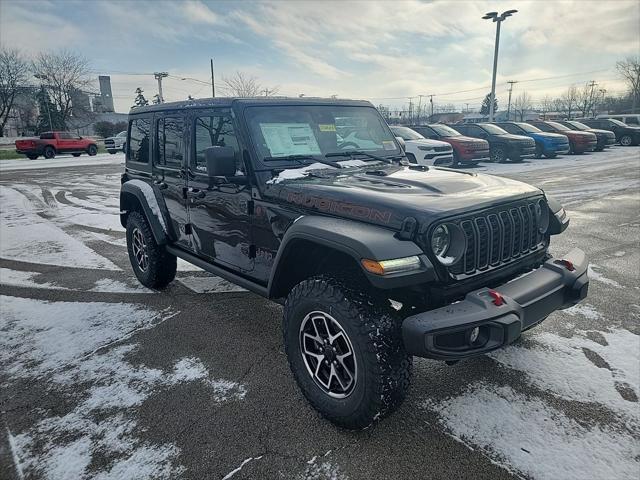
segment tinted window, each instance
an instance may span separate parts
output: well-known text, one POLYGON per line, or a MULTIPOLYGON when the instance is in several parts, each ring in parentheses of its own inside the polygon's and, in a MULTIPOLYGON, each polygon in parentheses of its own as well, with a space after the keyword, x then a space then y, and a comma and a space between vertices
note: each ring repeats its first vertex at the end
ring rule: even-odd
POLYGON ((451 137, 460 136, 460 133, 452 128, 445 125, 433 125, 431 128, 439 135, 445 137, 451 137))
POLYGON ((206 149, 213 146, 225 147, 233 147, 235 154, 237 175, 244 174, 244 166, 242 163, 235 131, 231 117, 227 115, 212 115, 199 117, 195 119, 195 150, 196 170, 205 173, 207 170, 205 154, 206 149))
POLYGON ((395 127, 390 127, 394 135, 400 137, 404 140, 420 140, 424 138, 422 135, 411 129, 407 127, 401 127, 393 126, 395 127))
POLYGON ((183 136, 184 130, 184 120, 180 117, 166 117, 158 120, 157 125, 158 157, 156 162, 160 165, 164 165, 172 167, 179 167, 182 165, 184 152, 183 136))
POLYGON ((478 137, 482 136, 486 134, 481 128, 475 125, 468 125, 470 126, 466 126, 466 130, 467 134, 474 137, 478 137))
POLYGON ((48 132, 40 135, 40 139, 54 139, 54 134, 50 132, 48 132))
POLYGON ((520 134, 522 133, 519 127, 515 125, 511 124, 500 124, 499 126, 503 129, 509 133, 516 134, 520 134))
POLYGON ((75 137, 68 132, 60 132, 59 135, 59 139, 72 139, 75 137))
POLYGON ((532 125, 525 123, 519 123, 516 125, 524 131, 524 132, 531 133, 537 133, 542 131, 538 128, 532 125))
POLYGON ((484 131, 494 135, 502 135, 507 133, 506 131, 499 127, 494 125, 488 124, 482 124, 482 128, 484 131))
POLYGON ((130 121, 130 136, 128 144, 129 152, 129 159, 132 161, 142 163, 148 163, 149 159, 150 145, 150 139, 151 121, 148 119, 141 118, 130 121))
POLYGON ((411 127, 411 129, 423 136, 427 138, 436 136, 436 133, 428 127, 422 126, 417 126, 415 127, 411 127))
POLYGON ((639 121, 637 117, 626 117, 625 120, 626 124, 631 125, 638 125, 639 123, 639 121))
POLYGON ((544 123, 536 123, 535 126, 539 128, 541 130, 545 132, 553 132, 554 130, 552 127, 544 123))

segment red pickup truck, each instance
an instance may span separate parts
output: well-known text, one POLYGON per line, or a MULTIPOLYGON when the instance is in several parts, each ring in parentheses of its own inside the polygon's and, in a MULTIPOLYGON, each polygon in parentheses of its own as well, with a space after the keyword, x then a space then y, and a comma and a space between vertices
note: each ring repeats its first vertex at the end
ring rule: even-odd
POLYGON ((38 137, 16 140, 15 144, 17 153, 24 154, 30 159, 35 159, 41 155, 48 159, 54 158, 57 153, 70 153, 75 157, 79 156, 83 153, 93 156, 97 154, 97 144, 93 140, 74 135, 68 132, 44 132, 38 137))

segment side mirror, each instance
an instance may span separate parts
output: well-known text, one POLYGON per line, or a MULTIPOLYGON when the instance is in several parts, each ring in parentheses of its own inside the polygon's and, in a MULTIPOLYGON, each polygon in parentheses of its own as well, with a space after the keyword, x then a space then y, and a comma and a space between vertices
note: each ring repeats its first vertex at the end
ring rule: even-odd
POLYGON ((205 158, 207 166, 207 172, 209 177, 233 177, 236 173, 236 165, 234 151, 233 147, 221 147, 213 146, 205 149, 205 158))
POLYGON ((401 137, 397 136, 395 137, 401 148, 403 152, 406 151, 406 145, 404 139, 401 137))

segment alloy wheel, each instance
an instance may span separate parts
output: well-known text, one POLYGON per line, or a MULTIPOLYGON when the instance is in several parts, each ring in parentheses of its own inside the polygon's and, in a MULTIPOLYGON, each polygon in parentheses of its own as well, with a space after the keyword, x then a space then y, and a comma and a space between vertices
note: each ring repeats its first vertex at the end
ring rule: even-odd
POLYGON ((626 135, 621 138, 620 143, 623 146, 630 146, 632 142, 632 140, 630 136, 626 135))
POLYGON ((136 260, 137 264, 141 271, 146 271, 148 264, 148 258, 147 247, 146 242, 144 236, 141 231, 137 228, 135 228, 132 233, 132 248, 134 256, 136 260))
POLYGON ((299 334, 300 349, 307 371, 317 385, 328 395, 335 398, 345 398, 353 392, 357 381, 357 364, 353 347, 348 335, 335 318, 325 312, 314 311, 307 314, 301 324, 299 334))

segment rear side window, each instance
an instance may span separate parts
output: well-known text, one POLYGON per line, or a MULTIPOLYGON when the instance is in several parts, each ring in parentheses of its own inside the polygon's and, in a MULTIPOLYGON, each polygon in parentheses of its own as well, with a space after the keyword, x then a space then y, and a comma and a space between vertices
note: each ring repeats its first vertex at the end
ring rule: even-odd
POLYGON ((58 136, 59 136, 60 139, 73 139, 74 137, 68 132, 60 132, 58 136))
POLYGON ((158 156, 156 162, 159 165, 178 168, 182 166, 184 155, 184 121, 182 117, 166 117, 158 120, 157 125, 157 134, 158 156))
POLYGON ((629 125, 638 125, 639 123, 639 121, 637 117, 629 117, 625 118, 625 123, 629 125))
POLYGON ((242 162, 237 139, 231 116, 225 115, 209 115, 195 118, 195 139, 194 143, 195 147, 195 159, 196 163, 195 168, 198 172, 206 173, 207 169, 205 154, 206 149, 213 146, 228 147, 233 147, 235 153, 236 163, 236 175, 245 175, 244 167, 242 162))
POLYGON ((142 118, 131 120, 130 127, 130 136, 128 144, 129 152, 129 160, 140 163, 149 163, 150 145, 150 139, 151 123, 150 119, 142 118))
POLYGON ((54 139, 54 134, 50 132, 48 133, 44 133, 40 135, 40 139, 54 139))

